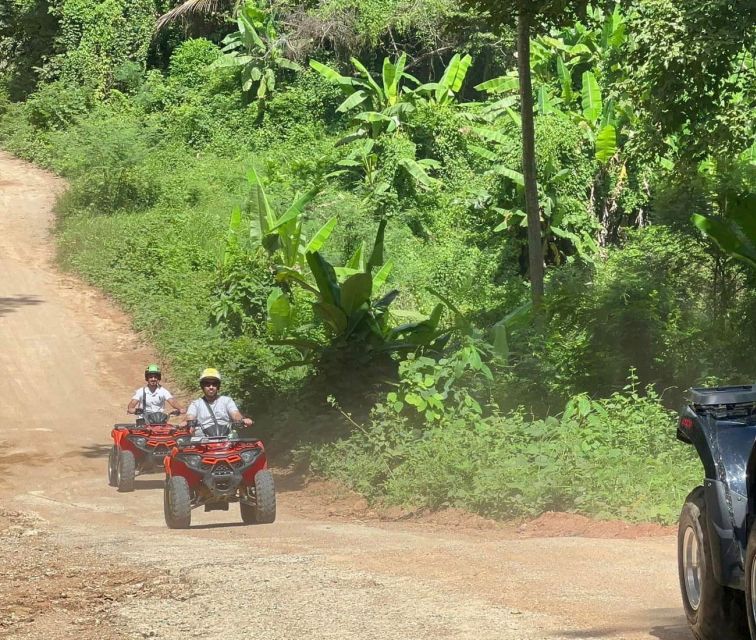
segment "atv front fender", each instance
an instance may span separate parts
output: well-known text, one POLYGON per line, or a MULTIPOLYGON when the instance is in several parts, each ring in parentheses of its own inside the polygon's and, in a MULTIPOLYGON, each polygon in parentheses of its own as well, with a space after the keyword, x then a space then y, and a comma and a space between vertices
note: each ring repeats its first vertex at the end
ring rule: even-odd
POLYGON ((696 415, 691 411, 689 415, 694 422, 685 434, 696 448, 704 466, 705 478, 704 488, 707 514, 707 526, 710 536, 713 569, 716 579, 723 585, 744 590, 744 561, 749 530, 756 508, 756 455, 753 448, 756 441, 756 426, 747 426, 740 422, 716 419, 709 415, 696 415))

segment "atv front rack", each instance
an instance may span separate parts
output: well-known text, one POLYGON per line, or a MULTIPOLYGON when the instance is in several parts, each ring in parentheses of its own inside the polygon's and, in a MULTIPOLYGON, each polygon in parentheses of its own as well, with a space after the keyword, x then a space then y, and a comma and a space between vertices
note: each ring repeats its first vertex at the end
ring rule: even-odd
POLYGON ((691 388, 689 395, 689 401, 696 413, 700 415, 709 415, 717 419, 746 419, 756 416, 756 385, 742 385, 740 386, 729 386, 709 388, 691 388))

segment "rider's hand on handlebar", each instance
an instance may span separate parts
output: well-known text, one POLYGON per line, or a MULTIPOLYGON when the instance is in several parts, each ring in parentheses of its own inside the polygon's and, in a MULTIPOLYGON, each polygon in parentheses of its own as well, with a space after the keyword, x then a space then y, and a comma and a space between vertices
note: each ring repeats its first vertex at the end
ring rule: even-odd
POLYGON ((246 418, 246 417, 242 419, 243 424, 248 427, 252 427, 254 424, 254 420, 250 418, 246 418))

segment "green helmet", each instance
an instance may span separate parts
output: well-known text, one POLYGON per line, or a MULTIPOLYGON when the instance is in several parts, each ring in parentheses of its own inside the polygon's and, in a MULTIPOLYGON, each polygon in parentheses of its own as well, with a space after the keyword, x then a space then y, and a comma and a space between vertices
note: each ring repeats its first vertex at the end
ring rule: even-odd
POLYGON ((160 367, 156 364, 149 364, 145 370, 145 379, 151 375, 157 375, 158 379, 162 378, 161 377, 161 372, 160 367))

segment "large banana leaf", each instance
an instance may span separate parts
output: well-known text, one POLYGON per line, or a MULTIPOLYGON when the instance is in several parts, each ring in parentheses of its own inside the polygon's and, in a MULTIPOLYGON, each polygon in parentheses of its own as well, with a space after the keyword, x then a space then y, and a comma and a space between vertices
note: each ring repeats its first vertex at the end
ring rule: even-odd
POLYGON ((330 67, 316 60, 312 59, 309 62, 311 68, 318 72, 325 79, 340 85, 345 88, 354 88, 355 83, 353 79, 342 75, 330 67))
POLYGON ((264 189, 260 180, 253 167, 249 172, 247 178, 251 186, 250 211, 253 216, 257 219, 261 235, 264 236, 268 235, 277 222, 275 215, 267 199, 264 189))
POLYGON ((599 132, 596 138, 595 155, 596 159, 603 163, 611 159, 616 152, 617 147, 616 132, 614 125, 607 123, 599 132))
POLYGON ((731 221, 695 213, 691 217, 692 223, 701 230, 704 235, 712 239, 722 251, 756 268, 756 232, 753 231, 747 236, 744 229, 731 221))
POLYGON ((387 221, 384 219, 380 221, 373 248, 369 259, 367 263, 366 270, 369 274, 376 267, 384 264, 384 238, 387 221))
POLYGON ((383 91, 375 81, 370 73, 364 65, 355 57, 351 57, 350 60, 354 66, 365 79, 368 85, 374 94, 374 99, 377 100, 377 104, 373 104, 376 109, 387 100, 383 91))
POLYGON ((348 318, 338 306, 323 302, 317 302, 313 304, 313 309, 316 314, 332 332, 336 337, 342 334, 346 331, 348 324, 348 318))
POLYGON ((340 289, 336 275, 332 265, 323 258, 319 252, 306 253, 307 263, 316 282, 319 294, 323 302, 338 307, 340 304, 340 289))
POLYGON ((267 300, 267 314, 269 331, 274 335, 281 335, 289 328, 292 318, 292 309, 287 295, 279 288, 276 287, 271 290, 267 300))
POLYGON ((332 233, 337 223, 337 217, 333 216, 320 228, 306 246, 305 252, 312 252, 319 251, 332 233))
POLYGON ((393 268, 393 260, 388 260, 378 271, 373 278, 373 289, 376 294, 383 286, 386 282, 393 268))
POLYGON ((373 286, 372 277, 367 273, 358 273, 347 278, 341 286, 340 301, 340 307, 345 314, 349 317, 361 307, 370 303, 373 286))
POLYGON ((419 184, 428 188, 429 188, 441 183, 438 180, 428 175, 423 166, 416 161, 410 158, 404 158, 398 162, 398 166, 404 168, 411 177, 419 184))
POLYGON ((592 123, 596 121, 601 115, 603 107, 601 93, 598 83, 594 74, 589 71, 585 71, 582 76, 582 91, 581 89, 583 114, 586 119, 592 123))
POLYGON ((364 239, 358 246, 350 259, 345 266, 350 269, 353 269, 361 271, 365 271, 365 244, 364 239))
POLYGON ((361 89, 356 91, 346 98, 336 110, 337 112, 342 113, 346 112, 363 103, 368 97, 367 93, 361 89))
POLYGON ((457 94, 461 88, 470 66, 472 62, 472 58, 469 54, 462 57, 458 53, 453 56, 439 81, 436 96, 437 101, 441 100, 442 92, 447 90, 457 94))
POLYGON ((407 55, 403 53, 399 58, 395 64, 391 63, 388 57, 384 58, 382 74, 384 95, 389 106, 397 103, 400 89, 400 83, 406 64, 407 55))
POLYGON ((562 88, 562 97, 566 102, 570 102, 573 96, 571 71, 567 67, 561 55, 557 56, 557 72, 562 88))
POLYGON ((515 76, 508 76, 502 76, 486 81, 475 86, 475 89, 481 91, 485 91, 489 93, 497 93, 519 91, 519 79, 515 76))
POLYGON ((287 210, 275 223, 268 231, 274 231, 285 225, 291 221, 299 218, 302 214, 305 206, 314 199, 314 197, 320 192, 320 186, 315 186, 302 195, 297 197, 287 210))

